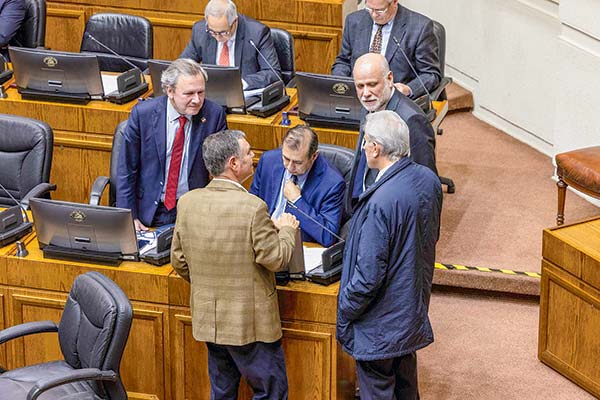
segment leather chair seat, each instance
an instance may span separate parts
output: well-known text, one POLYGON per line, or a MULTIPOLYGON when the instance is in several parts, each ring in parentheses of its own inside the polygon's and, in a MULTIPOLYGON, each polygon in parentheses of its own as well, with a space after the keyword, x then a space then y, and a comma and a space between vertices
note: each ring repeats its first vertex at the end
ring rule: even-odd
MULTIPOLYGON (((73 368, 63 361, 54 361, 45 363, 38 364, 5 372, 0 381, 0 393, 7 398, 14 399, 20 399, 25 398, 32 387, 36 384, 38 380, 61 376, 72 371, 73 368)), ((59 386, 49 390, 40 396, 40 400, 61 399, 82 399, 84 394, 88 396, 84 398, 95 399, 99 397, 89 397, 93 390, 87 382, 75 382, 59 386)))
POLYGON ((564 222, 564 205, 566 194, 566 189, 569 185, 581 192, 593 197, 600 198, 600 146, 595 146, 557 154, 555 157, 557 167, 558 183, 558 201, 557 224, 560 225, 564 222))

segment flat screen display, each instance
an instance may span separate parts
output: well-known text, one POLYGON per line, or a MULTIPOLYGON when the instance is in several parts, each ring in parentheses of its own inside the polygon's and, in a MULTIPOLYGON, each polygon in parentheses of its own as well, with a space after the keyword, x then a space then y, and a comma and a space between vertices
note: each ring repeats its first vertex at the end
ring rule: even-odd
POLYGON ((76 203, 54 200, 34 198, 30 200, 30 207, 32 212, 40 248, 50 245, 66 249, 81 250, 99 253, 120 253, 125 260, 137 257, 138 247, 134 225, 130 209, 119 208, 76 203))
POLYGON ((74 53, 15 47, 9 47, 9 52, 18 89, 20 93, 39 92, 40 94, 85 97, 92 99, 102 99, 104 92, 97 57, 91 54, 74 53))

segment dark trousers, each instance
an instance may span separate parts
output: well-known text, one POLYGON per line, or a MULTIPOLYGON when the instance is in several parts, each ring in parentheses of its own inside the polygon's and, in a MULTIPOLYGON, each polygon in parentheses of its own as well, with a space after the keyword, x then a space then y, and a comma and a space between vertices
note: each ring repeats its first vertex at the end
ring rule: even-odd
POLYGON ((169 224, 175 223, 176 219, 176 207, 170 210, 167 210, 164 203, 160 202, 156 211, 153 218, 151 225, 153 227, 157 227, 169 224))
POLYGON ((418 400, 419 396, 418 392, 417 363, 416 353, 412 353, 404 356, 390 359, 371 361, 357 361, 356 364, 361 400, 418 400))
POLYGON ((257 342, 241 346, 218 345, 213 343, 206 343, 208 350, 208 368, 211 385, 211 400, 236 400, 241 376, 245 378, 246 382, 252 387, 254 393, 253 400, 284 400, 288 398, 288 384, 284 356, 280 340, 272 343, 257 342))

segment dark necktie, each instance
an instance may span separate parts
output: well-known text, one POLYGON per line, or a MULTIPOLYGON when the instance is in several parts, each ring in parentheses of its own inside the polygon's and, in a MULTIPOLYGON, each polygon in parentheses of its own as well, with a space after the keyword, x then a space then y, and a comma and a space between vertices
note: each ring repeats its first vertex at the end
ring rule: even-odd
POLYGON ((178 118, 179 122, 179 126, 176 133, 172 149, 166 190, 164 204, 168 211, 175 207, 176 203, 178 183, 179 179, 185 139, 185 124, 187 120, 185 116, 181 116, 178 118))
POLYGON ((381 53, 382 47, 382 43, 383 39, 382 34, 382 29, 384 25, 379 24, 375 24, 379 27, 378 28, 375 34, 370 48, 370 52, 375 53, 381 53))
POLYGON ((291 175, 291 179, 294 184, 297 185, 298 185, 298 177, 295 175, 291 175))

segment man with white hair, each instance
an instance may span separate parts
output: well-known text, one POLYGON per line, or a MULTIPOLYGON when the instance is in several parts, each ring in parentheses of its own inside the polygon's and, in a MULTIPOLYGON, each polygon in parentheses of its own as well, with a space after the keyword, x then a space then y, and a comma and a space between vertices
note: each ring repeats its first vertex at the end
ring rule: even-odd
MULTIPOLYGON (((435 155, 435 135, 427 117, 415 103, 394 88, 394 78, 387 61, 383 55, 374 53, 368 53, 358 58, 354 66, 353 76, 357 94, 364 108, 363 120, 365 114, 383 110, 391 110, 398 114, 408 126, 410 133, 410 157, 417 163, 427 167, 437 174, 435 155)), ((351 213, 353 204, 359 196, 371 183, 378 171, 367 169, 365 155, 361 148, 364 133, 361 129, 357 142, 356 155, 345 205, 347 213, 351 213)))
POLYGON ((191 39, 179 58, 190 58, 202 63, 226 66, 236 66, 240 68, 244 90, 262 88, 280 79, 281 75, 280 66, 271 36, 269 27, 253 19, 238 13, 235 3, 230 0, 210 0, 206 6, 204 13, 205 19, 194 24, 191 39))
POLYGON ((442 197, 441 184, 435 173, 407 157, 410 147, 408 127, 394 111, 385 110, 366 115, 364 148, 369 168, 378 169, 375 182, 360 196, 351 220, 343 258, 343 266, 338 299, 337 337, 344 350, 356 360, 361 399, 418 399, 416 351, 433 342, 433 334, 428 315, 435 256, 435 246, 438 239, 442 197))

